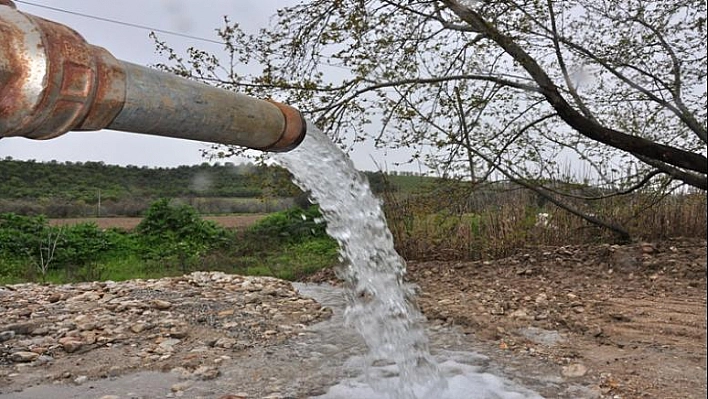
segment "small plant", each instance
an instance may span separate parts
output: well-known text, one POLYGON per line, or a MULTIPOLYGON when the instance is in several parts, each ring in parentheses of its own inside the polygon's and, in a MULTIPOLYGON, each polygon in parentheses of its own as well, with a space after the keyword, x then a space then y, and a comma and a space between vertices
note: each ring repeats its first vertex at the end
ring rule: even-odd
POLYGON ((39 246, 37 253, 33 253, 29 250, 30 257, 35 265, 41 276, 42 280, 44 280, 51 264, 55 257, 58 242, 61 238, 64 229, 60 227, 55 229, 49 228, 46 229, 46 236, 40 239, 39 246))

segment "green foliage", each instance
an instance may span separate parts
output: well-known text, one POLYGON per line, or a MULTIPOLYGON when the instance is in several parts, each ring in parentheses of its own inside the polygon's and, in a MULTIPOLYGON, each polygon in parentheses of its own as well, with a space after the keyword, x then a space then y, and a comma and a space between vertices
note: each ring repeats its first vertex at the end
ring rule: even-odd
POLYGON ((234 246, 233 258, 235 270, 250 274, 274 276, 285 279, 295 279, 336 263, 338 258, 338 244, 326 234, 326 226, 317 206, 312 206, 306 209, 296 208, 272 214, 255 224, 245 231, 234 246))
POLYGON ((50 217, 67 217, 113 215, 137 216, 147 208, 149 203, 158 198, 186 198, 205 212, 216 213, 254 212, 272 211, 273 206, 283 210, 281 205, 268 202, 260 204, 259 199, 293 198, 301 192, 291 181, 290 173, 276 166, 258 166, 251 164, 236 165, 229 163, 212 165, 205 163, 200 165, 159 168, 107 165, 101 162, 72 163, 21 161, 8 158, 0 160, 0 212, 12 212, 25 215, 44 214, 50 217))
POLYGON ((160 263, 173 263, 186 273, 194 265, 197 259, 209 250, 224 245, 228 236, 226 231, 215 223, 201 218, 194 208, 188 205, 173 203, 168 199, 162 199, 153 203, 148 210, 144 218, 136 228, 135 233, 142 247, 142 253, 145 259, 156 261, 160 263))
POLYGON ((275 243, 284 244, 291 244, 298 243, 315 238, 320 238, 327 237, 325 224, 317 206, 312 206, 304 210, 298 207, 288 210, 274 213, 266 217, 247 229, 246 237, 255 241, 262 240, 268 240, 275 243))
POLYGON ((97 261, 106 253, 116 248, 116 239, 120 237, 120 233, 113 231, 101 231, 94 223, 86 223, 69 226, 53 227, 49 229, 55 231, 55 235, 58 236, 56 259, 56 267, 80 267, 97 261))
POLYGON ((110 256, 116 256, 131 250, 135 246, 126 234, 115 230, 101 230, 95 224, 87 223, 68 226, 50 226, 44 216, 32 217, 3 213, 0 217, 0 280, 12 280, 18 278, 33 278, 37 276, 44 279, 54 272, 59 271, 68 274, 76 273, 82 269, 93 268, 95 264, 110 256))
POLYGON ((95 224, 87 223, 68 226, 50 226, 45 218, 4 214, 0 215, 0 283, 14 283, 31 280, 59 283, 68 281, 121 280, 132 278, 153 278, 184 273, 199 269, 272 276, 289 279, 295 279, 335 263, 338 256, 336 242, 327 236, 317 207, 313 206, 307 209, 296 208, 272 214, 245 231, 231 232, 210 221, 203 220, 195 210, 188 205, 162 198, 153 203, 136 229, 130 233, 117 230, 101 230, 95 224))
POLYGON ((48 227, 46 218, 42 216, 30 217, 22 216, 11 213, 0 214, 0 257, 6 257, 18 259, 26 255, 30 249, 38 247, 40 238, 48 227))

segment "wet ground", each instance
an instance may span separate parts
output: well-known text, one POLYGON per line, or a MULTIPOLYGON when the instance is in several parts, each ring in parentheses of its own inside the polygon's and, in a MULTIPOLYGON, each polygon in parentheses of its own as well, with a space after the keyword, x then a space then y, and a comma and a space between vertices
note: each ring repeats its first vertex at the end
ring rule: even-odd
MULTIPOLYGON (((409 279, 420 287, 419 302, 429 321, 431 348, 453 387, 447 397, 494 398, 703 398, 706 394, 706 240, 679 240, 626 246, 592 246, 530 249, 510 258, 481 262, 441 262, 409 263, 409 279)), ((342 326, 341 312, 345 301, 339 288, 326 286, 328 280, 336 281, 331 273, 322 273, 312 279, 325 285, 297 285, 303 295, 312 297, 335 311, 330 318, 305 298, 295 296, 279 281, 248 283, 239 278, 215 277, 221 288, 199 287, 179 281, 158 282, 162 296, 147 298, 145 290, 132 289, 129 294, 154 301, 172 302, 170 309, 141 308, 136 316, 183 318, 185 323, 160 323, 148 332, 128 332, 112 346, 96 345, 67 354, 60 348, 46 347, 53 362, 0 363, 0 398, 87 398, 104 399, 180 397, 225 399, 254 398, 382 398, 370 391, 362 371, 364 348, 358 337, 342 326), (251 327, 244 324, 257 301, 269 316, 251 327), (216 339, 245 328, 260 334, 221 342, 216 339), (172 352, 160 353, 171 336, 183 336, 172 352), (323 316, 308 320, 298 308, 323 316), (243 303, 231 290, 250 296, 243 303), (178 316, 182 310, 200 317, 178 316)), ((396 375, 384 364, 369 373, 380 380, 395 381, 396 375)), ((30 330, 0 344, 0 346, 39 339, 30 330)), ((32 318, 32 312, 6 305, 20 317, 32 318)), ((41 306, 64 303, 47 294, 41 306)), ((105 287, 85 291, 110 293, 113 288, 105 287)), ((140 320, 125 319, 129 327, 139 326, 140 320)), ((165 303, 151 302, 159 308, 165 303)), ((135 301, 124 299, 125 306, 135 301)), ((76 330, 82 333, 80 320, 76 330)))
MULTIPOLYGON (((311 325, 298 335, 275 345, 257 346, 233 353, 218 363, 218 374, 212 378, 199 377, 186 372, 179 366, 166 372, 138 371, 115 376, 94 377, 82 382, 59 380, 27 387, 19 391, 0 394, 0 398, 30 399, 50 397, 54 399, 85 398, 160 398, 177 397, 200 398, 263 398, 375 399, 393 396, 371 390, 371 383, 378 385, 396 381, 395 368, 384 364, 363 374, 365 349, 359 337, 343 326, 344 295, 341 288, 324 285, 296 284, 298 291, 305 296, 312 297, 334 311, 331 318, 311 325)), ((561 378, 558 367, 548 367, 539 362, 532 367, 533 373, 518 374, 531 365, 508 359, 498 364, 491 357, 470 350, 480 345, 458 330, 434 322, 429 328, 432 350, 450 387, 445 392, 438 389, 420 396, 455 399, 480 398, 539 398, 543 396, 557 398, 589 398, 598 396, 592 389, 561 378)), ((38 367, 24 369, 34 373, 45 373, 51 370, 38 367)), ((20 390, 15 384, 12 389, 20 390)))

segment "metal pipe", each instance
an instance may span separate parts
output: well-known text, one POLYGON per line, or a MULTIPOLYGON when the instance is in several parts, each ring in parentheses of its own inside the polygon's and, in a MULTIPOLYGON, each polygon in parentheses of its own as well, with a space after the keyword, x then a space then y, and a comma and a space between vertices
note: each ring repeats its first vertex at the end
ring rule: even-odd
POLYGON ((287 151, 299 145, 306 132, 306 122, 297 110, 284 104, 257 99, 116 59, 106 49, 88 44, 79 34, 66 26, 18 11, 11 1, 0 0, 0 138, 18 136, 34 139, 49 139, 71 131, 108 129, 241 146, 267 151, 287 151))

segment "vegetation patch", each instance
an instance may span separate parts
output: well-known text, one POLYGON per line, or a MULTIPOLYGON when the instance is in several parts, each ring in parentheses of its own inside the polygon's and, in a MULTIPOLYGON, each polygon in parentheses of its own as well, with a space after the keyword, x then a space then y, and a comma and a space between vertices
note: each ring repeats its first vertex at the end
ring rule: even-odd
POLYGON ((318 210, 315 206, 305 210, 298 208, 272 214, 244 231, 226 229, 201 217, 191 206, 167 199, 160 199, 152 204, 141 222, 134 231, 129 232, 116 229, 101 229, 91 222, 62 226, 50 226, 45 216, 23 216, 12 213, 0 214, 0 283, 6 284, 28 281, 41 281, 59 283, 81 281, 110 280, 117 281, 138 278, 156 278, 186 273, 197 270, 219 270, 233 273, 272 276, 287 279, 295 279, 337 262, 337 244, 327 236, 318 210))

